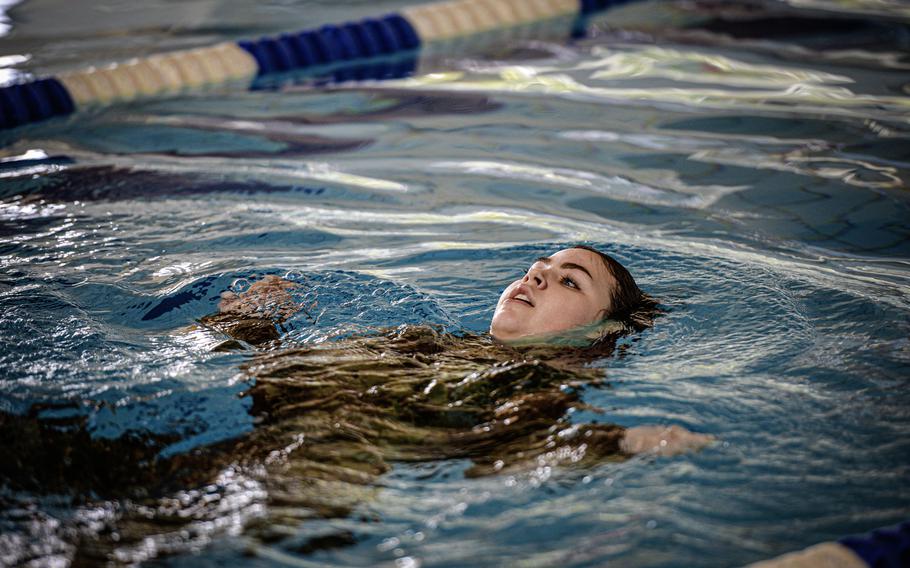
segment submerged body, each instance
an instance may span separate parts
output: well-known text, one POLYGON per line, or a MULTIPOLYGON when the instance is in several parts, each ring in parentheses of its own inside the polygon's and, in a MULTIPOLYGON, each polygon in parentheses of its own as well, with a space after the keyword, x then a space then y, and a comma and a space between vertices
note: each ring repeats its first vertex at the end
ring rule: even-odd
MULTIPOLYGON (((652 448, 669 453, 706 443, 700 436, 660 448, 660 439, 675 439, 676 431, 650 432, 630 440, 627 429, 611 424, 571 424, 571 409, 590 409, 580 398, 585 388, 607 388, 602 371, 585 367, 582 362, 607 355, 612 347, 605 344, 590 352, 542 347, 520 350, 496 342, 487 336, 453 336, 425 326, 404 326, 377 334, 306 346, 280 348, 270 340, 242 368, 251 385, 246 394, 256 426, 246 436, 163 459, 158 452, 176 440, 164 437, 127 437, 112 441, 92 438, 82 422, 63 432, 34 418, 5 417, 4 430, 15 433, 3 449, 19 458, 0 467, 5 483, 37 493, 70 493, 77 501, 117 501, 120 513, 115 525, 76 544, 80 557, 90 562, 130 556, 151 537, 169 544, 159 546, 161 552, 194 547, 192 523, 213 521, 224 515, 219 500, 206 501, 201 488, 221 485, 226 477, 257 486, 264 516, 243 530, 255 540, 273 541, 288 533, 286 529, 310 518, 343 517, 373 498, 379 476, 391 469, 393 463, 458 459, 470 460, 466 477, 529 471, 542 465, 584 467, 652 448), (81 458, 65 461, 59 457, 74 453, 81 458)), ((274 322, 221 313, 202 320, 209 329, 228 332, 239 341, 258 340, 259 329, 274 322)))
MULTIPOLYGON (((211 333, 228 337, 216 350, 253 349, 250 359, 240 367, 251 387, 246 391, 255 428, 242 437, 165 458, 159 452, 176 441, 172 437, 130 436, 107 442, 90 436, 83 421, 62 432, 32 417, 0 416, 6 431, 16 432, 3 452, 18 458, 0 466, 0 482, 37 493, 69 493, 79 500, 113 499, 121 510, 114 527, 76 543, 80 557, 90 561, 129 557, 151 537, 165 543, 159 550, 184 550, 195 547, 192 523, 221 519, 220 499, 199 494, 200 487, 229 489, 238 479, 258 489, 255 498, 262 502, 260 520, 244 528, 246 535, 266 541, 284 538, 290 528, 307 519, 346 516, 373 497, 377 479, 395 463, 459 459, 471 460, 464 473, 468 477, 528 471, 541 466, 587 466, 644 452, 671 454, 704 446, 711 438, 678 428, 640 427, 628 429, 612 424, 578 424, 569 420, 574 409, 600 411, 585 404, 580 394, 587 388, 609 388, 602 370, 588 365, 613 353, 618 333, 607 334, 581 348, 539 343, 517 347, 490 335, 453 335, 428 326, 405 326, 313 345, 283 345, 277 326, 300 308, 294 301, 295 283, 268 276, 242 294, 225 293, 218 312, 198 322, 211 333), (59 460, 63 453, 80 456, 74 460, 59 460)), ((531 310, 566 304, 565 296, 589 307, 612 299, 598 292, 585 299, 576 289, 547 289, 560 283, 548 266, 536 266, 514 289, 522 290, 529 280, 538 287, 527 295, 536 305, 515 307, 531 310)), ((555 254, 547 259, 558 270, 576 271, 593 257, 555 254)), ((589 264, 592 280, 606 274, 589 264)), ((515 317, 508 304, 497 317, 515 317)), ((582 293, 594 290, 582 280, 582 293)))

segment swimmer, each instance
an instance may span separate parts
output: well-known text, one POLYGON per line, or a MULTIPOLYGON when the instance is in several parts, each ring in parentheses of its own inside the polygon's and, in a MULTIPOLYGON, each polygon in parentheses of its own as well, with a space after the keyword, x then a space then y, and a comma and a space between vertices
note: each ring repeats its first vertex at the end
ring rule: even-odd
POLYGON ((340 518, 365 510, 383 485, 376 482, 398 462, 465 462, 464 477, 496 475, 533 476, 539 468, 588 468, 640 454, 668 456, 703 448, 714 439, 678 426, 632 426, 580 421, 575 411, 604 412, 584 400, 585 391, 606 386, 604 370, 588 363, 609 356, 621 334, 649 326, 656 303, 642 293, 624 267, 593 249, 575 246, 536 260, 524 276, 507 286, 497 305, 489 334, 449 334, 431 326, 407 325, 310 344, 282 344, 278 326, 298 312, 313 307, 296 303, 303 285, 268 275, 240 294, 224 293, 217 313, 200 319, 208 334, 229 337, 220 350, 249 349, 239 368, 252 427, 236 437, 183 452, 168 452, 183 439, 173 434, 138 433, 111 440, 91 435, 88 422, 78 416, 63 430, 58 418, 46 423, 36 411, 20 417, 0 412, 0 424, 7 435, 0 442, 0 453, 19 457, 0 463, 0 485, 41 493, 81 495, 87 501, 119 502, 118 515, 108 530, 78 544, 78 557, 105 563, 131 549, 145 550, 150 539, 165 538, 171 547, 195 547, 193 524, 212 523, 226 514, 221 499, 209 500, 209 489, 238 480, 260 493, 265 517, 244 528, 245 541, 272 543, 299 532, 295 526, 314 518, 340 518), (574 333, 579 342, 567 345, 561 339, 574 333))
MULTIPOLYGON (((524 275, 507 286, 500 295, 490 326, 490 336, 503 347, 524 347, 566 345, 583 348, 599 343, 602 349, 591 351, 592 355, 611 353, 618 336, 650 327, 658 310, 656 301, 641 291, 629 271, 612 257, 589 246, 579 245, 536 259, 524 275)), ((219 305, 219 313, 202 321, 231 336, 255 345, 280 338, 273 322, 281 323, 302 307, 294 302, 291 292, 300 285, 274 276, 266 276, 240 295, 225 291, 219 305)), ((637 426, 625 430, 619 449, 628 454, 653 453, 671 455, 703 447, 714 439, 710 436, 696 434, 678 426, 637 426)), ((584 358, 554 350, 541 357, 552 365, 566 369, 577 365, 584 358)), ((507 351, 495 353, 501 357, 521 358, 523 354, 507 351)))

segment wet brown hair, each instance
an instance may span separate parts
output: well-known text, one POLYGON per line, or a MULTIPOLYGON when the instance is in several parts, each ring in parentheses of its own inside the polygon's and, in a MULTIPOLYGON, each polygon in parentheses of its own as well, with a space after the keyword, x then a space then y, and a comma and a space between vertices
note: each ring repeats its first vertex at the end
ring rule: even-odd
MULTIPOLYGON (((382 520, 371 511, 384 482, 379 478, 396 464, 468 460, 463 476, 530 475, 538 468, 588 468, 627 457, 622 444, 626 429, 613 423, 578 421, 575 410, 604 412, 582 400, 585 389, 609 387, 603 369, 587 364, 609 354, 609 339, 590 351, 543 345, 518 350, 481 335, 453 335, 429 326, 406 326, 314 344, 283 345, 262 331, 276 320, 225 312, 200 320, 210 332, 231 337, 218 350, 245 350, 253 343, 260 348, 239 367, 250 388, 245 393, 254 428, 228 440, 165 456, 163 450, 196 434, 156 434, 133 430, 114 440, 91 435, 89 417, 41 418, 43 407, 35 406, 26 417, 0 413, 0 486, 42 494, 67 495, 78 505, 111 508, 117 515, 94 528, 62 523, 61 536, 75 551, 74 565, 126 564, 147 560, 146 543, 152 538, 159 554, 183 553, 206 543, 207 530, 192 528, 201 523, 216 525, 227 515, 243 517, 262 507, 242 528, 251 547, 277 545, 305 554, 321 549, 348 546, 361 540, 345 530, 299 542, 299 525, 312 520, 346 518, 359 527, 382 520)), ((30 497, 0 492, 0 527, 11 517, 3 511, 26 510, 30 497)))
POLYGON ((654 318, 659 312, 659 302, 655 299, 641 291, 631 274, 624 266, 611 256, 588 245, 576 245, 570 248, 585 250, 596 254, 600 257, 609 273, 615 279, 617 286, 610 292, 611 310, 605 313, 603 320, 610 319, 622 323, 626 331, 639 331, 652 327, 654 318))

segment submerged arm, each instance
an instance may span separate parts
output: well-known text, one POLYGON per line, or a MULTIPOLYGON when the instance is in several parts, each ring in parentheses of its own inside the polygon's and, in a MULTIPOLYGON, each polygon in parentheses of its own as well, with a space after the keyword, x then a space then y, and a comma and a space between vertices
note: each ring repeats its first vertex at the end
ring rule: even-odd
POLYGON ((659 426, 638 426, 626 429, 624 439, 619 443, 622 451, 629 454, 653 453, 659 455, 675 455, 686 452, 701 449, 716 439, 712 435, 694 433, 682 427, 674 425, 669 427, 659 426))

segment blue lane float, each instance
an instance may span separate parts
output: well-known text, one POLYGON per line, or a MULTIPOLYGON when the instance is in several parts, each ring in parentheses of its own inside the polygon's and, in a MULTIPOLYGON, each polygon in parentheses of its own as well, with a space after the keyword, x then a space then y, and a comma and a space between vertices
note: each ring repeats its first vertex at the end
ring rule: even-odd
MULTIPOLYGON (((585 16, 633 0, 455 0, 447 2, 419 5, 385 16, 238 42, 227 42, 211 47, 163 54, 98 68, 93 67, 0 88, 0 129, 10 129, 73 113, 81 108, 176 94, 204 85, 222 83, 234 80, 250 83, 256 78, 277 74, 415 52, 425 44, 567 15, 585 16)), ((400 69, 413 69, 413 65, 398 65, 392 72, 366 73, 370 77, 399 76, 400 69)), ((384 69, 381 64, 372 71, 384 69)))
POLYGON ((0 89, 0 129, 6 129, 44 120, 56 116, 62 116, 74 112, 75 105, 69 93, 63 85, 55 78, 47 78, 31 82, 13 85, 0 89))
POLYGON ((797 551, 785 554, 781 556, 751 564, 746 568, 907 568, 910 564, 910 520, 894 526, 877 529, 863 535, 845 537, 836 542, 825 542, 797 551))
POLYGON ((252 41, 239 41, 238 45, 253 56, 257 63, 259 76, 275 73, 304 69, 309 67, 392 54, 400 51, 419 48, 420 41, 411 25, 399 15, 391 15, 380 19, 339 25, 326 25, 315 31, 305 31, 294 34, 283 34, 277 37, 265 37, 252 41))
POLYGON ((635 0, 581 0, 581 13, 585 15, 591 14, 634 1, 635 0))
POLYGON ((285 34, 275 37, 263 37, 256 40, 239 41, 238 45, 255 58, 259 76, 303 69, 314 66, 325 65, 392 54, 419 48, 421 41, 411 24, 400 15, 392 14, 379 19, 371 19, 339 25, 326 25, 314 31, 304 31, 294 34, 285 34))
POLYGON ((894 526, 878 529, 865 535, 847 537, 838 541, 841 545, 850 549, 870 567, 879 568, 905 568, 910 566, 910 520, 894 526))

